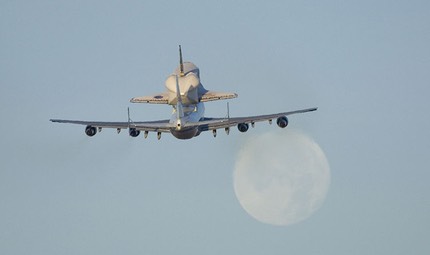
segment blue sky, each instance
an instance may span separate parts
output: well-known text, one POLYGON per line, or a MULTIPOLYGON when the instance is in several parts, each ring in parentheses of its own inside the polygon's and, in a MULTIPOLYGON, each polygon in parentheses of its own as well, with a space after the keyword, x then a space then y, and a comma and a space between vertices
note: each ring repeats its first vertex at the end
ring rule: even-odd
MULTIPOLYGON (((429 174, 430 158, 429 78, 430 62, 430 4, 426 1, 297 1, 249 2, 155 1, 151 3, 139 1, 0 1, 0 114, 3 124, 0 129, 0 253, 5 254, 149 254, 177 253, 182 254, 260 254, 268 252, 272 254, 427 254, 430 223, 429 174), (134 120, 149 120, 165 118, 171 113, 168 106, 128 104, 131 97, 155 93, 163 90, 164 79, 173 71, 178 61, 177 44, 182 44, 184 58, 199 65, 203 86, 214 90, 238 92, 239 98, 230 102, 231 116, 262 114, 318 106, 317 113, 290 117, 290 125, 305 132, 322 147, 331 165, 331 186, 323 207, 306 221, 287 227, 265 225, 253 219, 242 209, 234 194, 232 175, 237 153, 246 140, 267 131, 280 132, 276 127, 262 123, 245 135, 233 130, 228 137, 221 132, 215 140, 209 132, 189 141, 180 141, 166 134, 158 142, 153 133, 145 140, 106 130, 91 139, 85 136, 82 127, 49 123, 50 118, 102 120, 126 120, 129 105, 134 120)), ((225 116, 225 102, 206 103, 206 115, 225 116)))

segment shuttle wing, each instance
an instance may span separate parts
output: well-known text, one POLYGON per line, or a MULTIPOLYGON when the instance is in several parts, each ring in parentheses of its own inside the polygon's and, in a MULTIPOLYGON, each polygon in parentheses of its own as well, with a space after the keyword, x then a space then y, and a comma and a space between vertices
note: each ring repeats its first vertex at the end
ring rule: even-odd
POLYGON ((222 92, 208 91, 202 95, 200 101, 201 102, 215 101, 216 100, 229 99, 236 98, 238 95, 236 93, 222 92))
POLYGON ((162 92, 164 93, 155 94, 157 95, 147 96, 135 97, 130 100, 130 102, 135 103, 141 103, 160 104, 168 104, 168 93, 166 92, 162 92))
MULTIPOLYGON (((140 103, 161 104, 168 104, 168 92, 164 92, 155 95, 135 97, 130 100, 130 102, 135 103, 140 103)), ((201 102, 206 102, 225 99, 232 99, 237 97, 238 95, 235 93, 223 92, 207 91, 201 96, 200 101, 201 102)))

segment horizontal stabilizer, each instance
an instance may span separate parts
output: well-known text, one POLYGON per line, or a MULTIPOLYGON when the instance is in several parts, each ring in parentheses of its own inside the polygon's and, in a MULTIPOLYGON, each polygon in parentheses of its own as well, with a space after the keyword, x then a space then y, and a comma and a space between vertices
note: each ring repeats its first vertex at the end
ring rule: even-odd
POLYGON ((218 100, 229 99, 237 98, 238 95, 236 93, 222 92, 208 91, 202 95, 200 102, 205 102, 218 100))
POLYGON ((147 96, 135 97, 130 100, 131 103, 141 103, 160 104, 168 104, 168 93, 166 92, 151 96, 147 96))

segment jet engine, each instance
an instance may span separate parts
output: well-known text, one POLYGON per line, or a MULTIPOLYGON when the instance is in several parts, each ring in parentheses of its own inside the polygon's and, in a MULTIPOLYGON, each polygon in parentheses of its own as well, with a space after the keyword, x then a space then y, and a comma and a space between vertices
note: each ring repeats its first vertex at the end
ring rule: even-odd
POLYGON ((238 126, 237 125, 239 131, 241 132, 245 132, 249 129, 249 125, 246 123, 239 123, 238 126))
POLYGON ((288 120, 286 116, 281 116, 283 117, 279 117, 277 120, 277 124, 280 128, 284 128, 288 126, 288 120))
POLYGON ((137 137, 140 133, 140 131, 135 129, 136 128, 130 128, 129 131, 129 135, 133 137, 137 137))
POLYGON ((90 136, 90 137, 94 136, 97 132, 97 129, 94 127, 90 126, 86 126, 85 131, 86 135, 90 136))

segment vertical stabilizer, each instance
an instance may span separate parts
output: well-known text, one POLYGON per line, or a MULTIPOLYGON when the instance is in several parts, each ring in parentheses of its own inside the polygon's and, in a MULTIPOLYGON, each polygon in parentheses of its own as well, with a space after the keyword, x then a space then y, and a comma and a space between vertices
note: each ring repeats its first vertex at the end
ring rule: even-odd
POLYGON ((180 92, 179 81, 178 82, 178 77, 176 74, 176 93, 177 101, 176 105, 177 121, 176 126, 177 124, 177 129, 180 130, 182 126, 182 118, 184 117, 184 113, 183 109, 182 100, 180 92))
POLYGON ((184 73, 184 68, 182 56, 181 45, 179 45, 179 49, 180 61, 180 75, 182 78, 185 74, 184 73))

